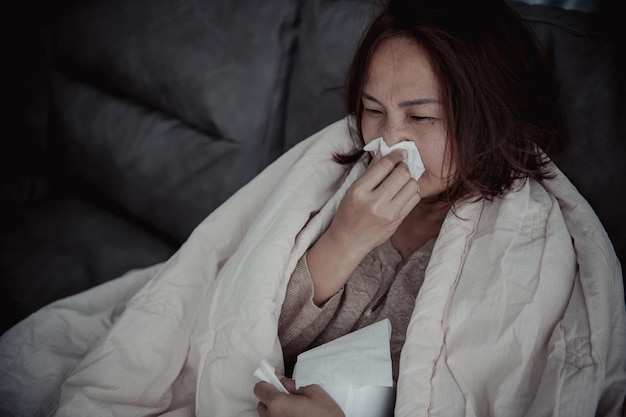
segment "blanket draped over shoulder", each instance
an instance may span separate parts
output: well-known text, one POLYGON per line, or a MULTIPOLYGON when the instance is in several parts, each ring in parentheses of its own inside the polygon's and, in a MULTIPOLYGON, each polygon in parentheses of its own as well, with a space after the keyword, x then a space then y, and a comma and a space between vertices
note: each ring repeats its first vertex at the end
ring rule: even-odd
MULTIPOLYGON (((283 356, 277 335, 277 323, 288 281, 297 261, 328 226, 348 186, 368 167, 369 155, 350 167, 333 162, 332 155, 360 149, 349 133, 350 118, 331 125, 290 150, 202 222, 176 254, 165 263, 129 273, 113 281, 45 307, 6 332, 0 340, 0 415, 43 416, 257 416, 253 372, 264 357, 281 369, 283 356)), ((624 299, 621 268, 605 232, 593 210, 555 166, 553 179, 544 182, 524 181, 500 199, 462 204, 447 216, 437 240, 412 315, 402 353, 395 416, 565 416, 620 415, 626 386, 624 363, 626 351, 624 299)))

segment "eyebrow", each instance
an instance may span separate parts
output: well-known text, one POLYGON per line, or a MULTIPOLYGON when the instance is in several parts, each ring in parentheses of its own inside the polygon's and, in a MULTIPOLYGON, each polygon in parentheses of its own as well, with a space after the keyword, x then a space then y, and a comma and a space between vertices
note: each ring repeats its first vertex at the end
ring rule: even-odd
MULTIPOLYGON (((431 98, 419 98, 421 99, 410 100, 399 103, 399 107, 407 107, 419 105, 439 104, 439 101, 431 98)), ((380 105, 383 105, 380 101, 371 95, 363 91, 362 96, 366 99, 372 101, 380 105)))

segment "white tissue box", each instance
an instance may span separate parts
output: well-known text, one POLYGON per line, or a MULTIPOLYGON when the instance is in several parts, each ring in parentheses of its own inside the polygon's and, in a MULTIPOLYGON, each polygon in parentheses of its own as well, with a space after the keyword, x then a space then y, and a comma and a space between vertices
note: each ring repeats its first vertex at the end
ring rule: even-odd
POLYGON ((318 384, 337 402, 347 417, 382 417, 393 416, 395 400, 395 390, 393 382, 390 346, 391 326, 389 320, 384 320, 302 353, 298 357, 293 374, 297 387, 313 384, 318 384))

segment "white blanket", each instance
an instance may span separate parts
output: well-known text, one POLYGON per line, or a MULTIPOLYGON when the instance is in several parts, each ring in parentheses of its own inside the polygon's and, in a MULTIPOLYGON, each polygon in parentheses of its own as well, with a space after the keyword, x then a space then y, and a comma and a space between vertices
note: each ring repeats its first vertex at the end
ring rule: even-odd
MULTIPOLYGON (((368 155, 350 168, 331 161, 332 154, 357 149, 348 132, 348 120, 341 120, 296 146, 204 220, 180 249, 167 263, 135 272, 81 294, 51 304, 15 326, 0 338, 0 415, 59 416, 256 416, 253 372, 264 357, 280 368, 283 360, 277 334, 277 323, 287 283, 298 259, 327 226, 348 186, 365 170, 368 155)), ((447 216, 436 243, 410 323, 401 359, 396 416, 570 416, 619 415, 626 390, 624 363, 626 352, 625 318, 621 268, 599 220, 577 191, 555 167, 555 178, 542 184, 526 180, 517 190, 496 201, 466 204, 447 216)))

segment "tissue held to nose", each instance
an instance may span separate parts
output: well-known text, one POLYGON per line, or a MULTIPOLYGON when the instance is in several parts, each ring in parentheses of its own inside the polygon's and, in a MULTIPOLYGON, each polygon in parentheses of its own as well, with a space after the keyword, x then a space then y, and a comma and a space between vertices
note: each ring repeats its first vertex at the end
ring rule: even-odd
POLYGON ((383 138, 381 137, 375 139, 366 145, 363 149, 365 151, 371 152, 375 154, 379 151, 382 156, 385 156, 396 149, 405 149, 407 154, 405 161, 409 169, 412 178, 418 180, 424 172, 425 168, 418 150, 414 142, 410 141, 405 141, 397 143, 391 147, 387 145, 383 138))

